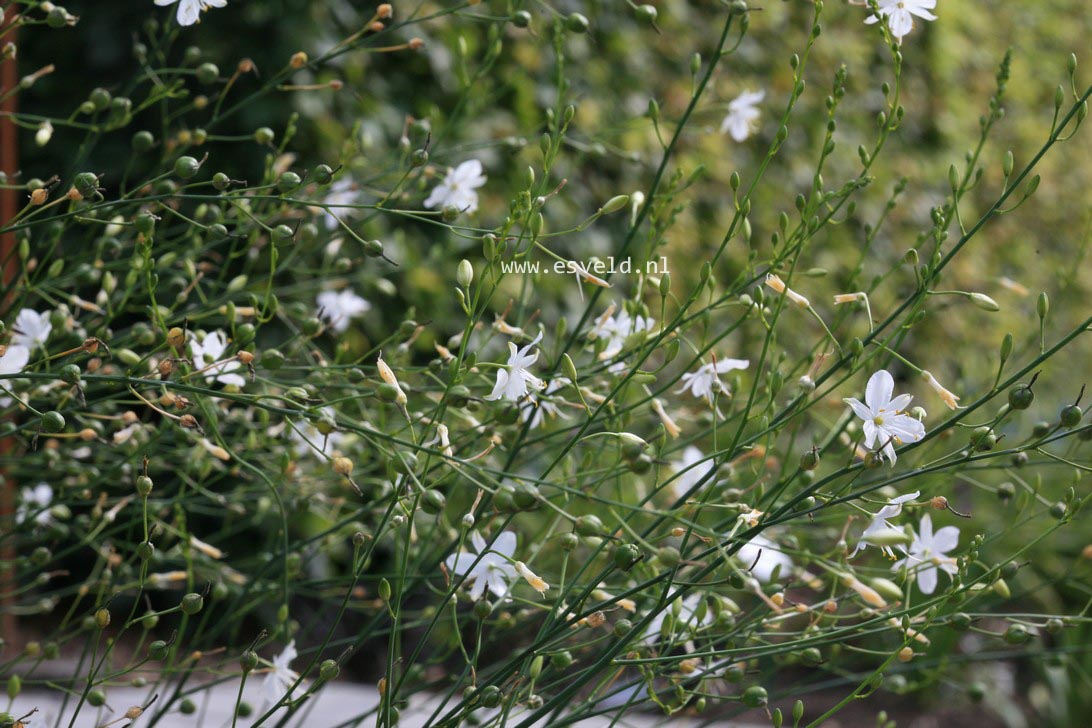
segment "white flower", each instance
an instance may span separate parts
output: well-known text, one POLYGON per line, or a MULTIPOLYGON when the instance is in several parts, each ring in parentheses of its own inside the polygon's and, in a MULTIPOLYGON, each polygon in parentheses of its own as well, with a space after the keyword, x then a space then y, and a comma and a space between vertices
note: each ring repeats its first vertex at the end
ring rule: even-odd
MULTIPOLYGON (((299 457, 312 452, 318 456, 331 456, 340 450, 346 437, 345 433, 334 430, 325 435, 321 432, 313 421, 307 420, 288 428, 288 437, 293 442, 294 448, 299 457)), ((335 416, 335 409, 328 406, 321 409, 324 416, 329 420, 333 420, 335 416)))
MULTIPOLYGON (((357 193, 354 181, 347 176, 334 182, 329 189, 327 194, 321 202, 328 207, 323 208, 323 219, 325 227, 329 230, 333 230, 339 227, 338 219, 348 213, 338 209, 351 204, 357 199, 357 193)), ((348 212, 353 211, 349 208, 348 212)))
POLYGON ((866 447, 881 449, 893 467, 897 459, 894 444, 921 440, 925 434, 925 429, 923 424, 909 415, 901 413, 909 406, 913 396, 905 394, 892 398, 894 383, 892 376, 885 370, 879 370, 871 376, 867 385, 865 397, 866 405, 853 398, 843 399, 863 421, 866 447))
MULTIPOLYGON (((692 594, 679 601, 678 612, 674 619, 675 625, 684 625, 697 627, 710 624, 713 620, 712 610, 707 608, 703 617, 697 624, 691 625, 703 601, 702 594, 692 594)), ((655 642, 659 640, 663 623, 667 615, 673 612, 675 602, 671 603, 653 617, 645 632, 645 640, 655 642)))
POLYGON ((737 142, 744 142, 751 133, 756 122, 760 115, 757 105, 764 99, 765 92, 760 90, 756 92, 745 92, 741 94, 729 104, 729 111, 720 126, 720 133, 728 133, 737 142))
POLYGON ((316 300, 319 311, 319 315, 329 321, 331 329, 337 333, 342 333, 348 329, 351 319, 358 317, 370 310, 372 306, 368 301, 357 295, 350 289, 346 288, 340 291, 327 290, 319 293, 316 300))
POLYGON ((194 367, 198 370, 203 370, 203 376, 208 380, 212 380, 229 385, 243 386, 247 383, 245 377, 239 372, 244 370, 243 364, 233 357, 214 366, 209 365, 222 360, 227 349, 227 342, 225 334, 219 330, 205 335, 204 339, 200 343, 195 339, 190 342, 191 356, 194 367))
MULTIPOLYGON (((262 694, 265 701, 270 704, 279 702, 299 678, 299 674, 288 666, 297 656, 294 639, 284 649, 281 653, 274 658, 262 686, 262 694)), ((293 696, 289 694, 287 699, 292 700, 293 696)))
POLYGON ((486 181, 481 162, 477 160, 470 160, 462 163, 448 172, 443 181, 434 188, 424 203, 424 207, 432 209, 452 206, 463 212, 475 212, 478 205, 478 196, 476 189, 484 185, 486 181))
POLYGON ((949 409, 955 410, 959 408, 958 402, 960 398, 942 386, 929 371, 923 370, 920 375, 926 382, 938 395, 949 409))
POLYGON ((471 541, 474 549, 474 553, 465 551, 448 556, 445 563, 450 571, 457 576, 464 576, 466 581, 473 581, 469 595, 475 601, 481 599, 487 589, 500 598, 508 593, 508 582, 517 577, 517 572, 510 560, 516 550, 516 534, 511 531, 505 531, 498 535, 491 547, 487 546, 483 537, 476 532, 471 534, 471 541))
POLYGON ((192 25, 198 22, 200 13, 210 7, 214 7, 221 8, 226 6, 226 0, 155 0, 156 6, 168 6, 177 2, 179 3, 176 16, 179 25, 184 26, 192 25))
POLYGON ((31 309, 25 308, 19 311, 14 324, 14 330, 11 340, 12 344, 24 346, 31 350, 46 343, 52 329, 49 312, 39 313, 31 309))
POLYGON ((54 128, 50 121, 46 120, 41 123, 35 135, 35 142, 39 147, 43 147, 48 144, 54 132, 54 128))
MULTIPOLYGON (((542 425, 548 415, 550 418, 567 417, 560 409, 559 405, 547 399, 539 399, 532 397, 521 409, 521 419, 525 422, 530 419, 530 429, 534 429, 542 425)), ((543 392, 543 396, 548 396, 561 390, 571 383, 569 379, 564 377, 560 377, 550 381, 543 392)))
POLYGON ((0 375, 7 374, 15 374, 21 372, 27 364, 29 360, 30 351, 26 346, 20 345, 11 345, 6 347, 0 345, 0 375))
POLYGON ((496 382, 492 392, 483 399, 490 400, 496 400, 502 397, 511 401, 518 401, 524 398, 528 393, 529 387, 538 390, 543 389, 545 385, 543 381, 528 371, 529 367, 534 364, 538 357, 539 353, 529 354, 531 348, 537 344, 542 337, 541 332, 531 343, 521 349, 517 349, 516 345, 512 341, 508 343, 510 355, 504 368, 498 369, 496 382))
POLYGON ((52 519, 49 508, 53 498, 53 489, 47 483, 43 482, 33 487, 24 487, 21 492, 21 501, 16 514, 16 523, 23 523, 34 512, 34 521, 40 525, 47 525, 52 519))
MULTIPOLYGON (((936 8, 936 0, 878 0, 878 11, 880 17, 886 18, 892 35, 899 41, 913 29, 913 15, 928 21, 936 20, 936 16, 928 11, 936 8)), ((874 24, 880 19, 875 15, 871 15, 865 20, 865 24, 874 24)))
POLYGON ((919 589, 925 594, 933 594, 937 585, 937 568, 951 575, 957 574, 956 559, 946 555, 958 546, 959 530, 954 526, 946 526, 933 533, 930 515, 926 514, 921 519, 919 533, 915 534, 913 541, 910 545, 907 557, 895 563, 892 568, 896 571, 905 564, 911 572, 916 573, 919 589))
POLYGON ((792 567, 793 563, 789 557, 780 551, 776 543, 760 534, 754 537, 740 548, 736 555, 744 568, 749 569, 751 574, 761 582, 769 582, 773 576, 775 568, 780 565, 779 578, 784 578, 792 567))
POLYGON ((688 493, 714 469, 714 463, 712 459, 707 459, 700 449, 692 445, 685 448, 680 458, 672 464, 674 469, 678 474, 673 482, 676 492, 688 493))
POLYGON ((620 353, 628 337, 638 332, 649 331, 653 328, 655 322, 650 318, 641 316, 631 317, 629 313, 623 309, 617 317, 613 316, 614 306, 613 303, 605 313, 596 320, 596 324, 588 335, 594 339, 602 339, 606 341, 605 350, 598 355, 600 360, 610 359, 620 353))
MULTIPOLYGON (((870 538, 888 531, 897 530, 887 520, 897 517, 901 512, 903 503, 913 500, 920 495, 920 490, 911 493, 892 499, 874 515, 869 525, 862 534, 855 549, 849 556, 854 556, 861 550, 867 547, 870 538)), ((887 545, 880 545, 881 551, 894 560, 895 555, 891 547, 887 545)))
POLYGON ((684 373, 681 378, 682 386, 676 393, 681 393, 689 389, 693 396, 699 398, 705 398, 711 405, 715 394, 727 391, 718 375, 737 369, 746 369, 749 365, 749 360, 729 359, 720 359, 703 365, 696 371, 692 373, 684 373))

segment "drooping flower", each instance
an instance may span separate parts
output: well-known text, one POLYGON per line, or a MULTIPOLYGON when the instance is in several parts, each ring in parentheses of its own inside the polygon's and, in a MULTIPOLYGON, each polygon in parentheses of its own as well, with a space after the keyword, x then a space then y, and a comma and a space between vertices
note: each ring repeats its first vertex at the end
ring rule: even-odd
MULTIPOLYGON (((262 695, 267 704, 272 704, 280 701, 299 678, 299 674, 290 668, 290 664, 298 655, 293 639, 284 649, 281 653, 274 658, 262 686, 262 695)), ((294 695, 288 694, 288 700, 292 700, 294 695)))
POLYGON ((362 315, 371 309, 371 304, 348 288, 344 288, 340 291, 327 290, 319 293, 316 300, 319 316, 329 321, 331 329, 338 334, 347 330, 352 319, 362 315))
POLYGON ((865 24, 874 24, 881 18, 885 18, 891 33, 900 43, 904 36, 910 33, 913 28, 913 17, 915 16, 927 21, 936 20, 936 16, 929 11, 936 8, 936 0, 877 0, 879 16, 871 15, 865 20, 865 24))
POLYGON ((13 345, 24 346, 31 350, 46 343, 52 329, 49 312, 40 313, 31 309, 23 308, 17 315, 14 325, 14 329, 11 341, 13 345))
POLYGON ((959 530, 956 526, 946 526, 933 533, 930 514, 924 514, 921 520, 919 529, 909 547, 907 557, 892 565, 894 571, 905 565, 911 573, 916 574, 918 588, 925 594, 932 594, 936 588, 938 580, 937 573, 938 569, 954 576, 958 571, 956 559, 946 555, 958 546, 959 530))
POLYGON ((478 195, 476 190, 484 185, 486 181, 481 162, 477 160, 467 160, 448 172, 443 181, 433 188, 430 194, 424 202, 425 207, 431 209, 451 206, 463 212, 473 213, 478 207, 478 195))
POLYGON ((242 386, 246 385, 246 379, 240 372, 244 371, 244 365, 234 357, 224 359, 224 355, 227 349, 227 340, 225 334, 220 331, 214 331, 205 335, 204 339, 199 342, 195 339, 191 340, 190 345, 192 361, 196 370, 202 370, 203 376, 207 379, 230 385, 242 386), (209 366, 215 362, 220 362, 214 366, 209 366))
POLYGON ((712 405, 715 394, 728 391, 718 376, 730 371, 746 369, 749 365, 749 360, 729 359, 719 359, 701 366, 694 373, 684 373, 681 378, 682 386, 675 393, 681 393, 689 390, 694 397, 706 399, 712 405))
POLYGON ((729 103, 729 110, 722 122, 720 128, 721 133, 728 133, 735 142, 743 142, 749 137, 760 115, 757 105, 764 99, 765 91, 760 90, 756 92, 744 92, 729 103))
POLYGON ((926 382, 937 394, 949 409, 955 410, 959 408, 958 402, 960 398, 941 385, 929 371, 923 370, 920 375, 926 382))
POLYGON ((21 491, 21 502, 16 513, 16 523, 23 523, 32 515, 35 522, 40 525, 46 525, 53 519, 49 508, 52 502, 54 493, 52 487, 44 481, 32 487, 24 487, 21 491))
POLYGON ((540 341, 543 336, 541 332, 531 343, 519 350, 513 342, 508 343, 510 354, 508 360, 503 368, 498 369, 496 383, 491 393, 483 399, 490 400, 496 400, 502 398, 512 401, 520 401, 529 393, 529 389, 542 390, 545 386, 544 382, 529 371, 529 367, 536 363, 539 353, 537 349, 532 355, 528 352, 540 341))
POLYGON ((509 589, 509 582, 517 577, 517 571, 511 560, 515 552, 517 541, 515 533, 511 531, 505 531, 498 535, 492 546, 488 546, 482 536, 476 532, 471 533, 471 541, 474 552, 463 551, 457 554, 450 554, 445 563, 454 575, 464 577, 466 582, 473 582, 469 594, 474 601, 481 599, 487 589, 499 598, 505 596, 509 589))
POLYGON ((226 6, 226 0, 155 0, 156 6, 168 6, 178 2, 178 7, 176 17, 180 26, 190 26, 200 21, 200 13, 211 7, 221 8, 226 6))
POLYGON ((750 573, 761 582, 769 582, 773 577, 775 568, 780 567, 778 572, 779 578, 785 578, 794 564, 788 555, 783 553, 778 545, 767 537, 760 534, 754 537, 740 548, 736 555, 746 569, 750 569, 750 573))
POLYGON ((714 469, 714 463, 712 459, 707 459, 700 449, 691 445, 685 448, 679 459, 672 464, 674 469, 678 474, 672 484, 677 492, 688 493, 714 469))
POLYGON ((810 303, 807 298, 788 287, 777 274, 768 273, 765 282, 770 288, 786 297, 793 303, 801 308, 810 308, 810 303))
MULTIPOLYGON (((870 539, 889 531, 898 531, 888 521, 898 516, 902 510, 902 504, 917 498, 920 494, 920 490, 892 499, 876 513, 862 534, 855 549, 849 556, 854 556, 869 545, 870 539)), ((890 545, 877 544, 889 558, 894 559, 895 555, 890 545)))
POLYGON ((23 370, 29 361, 30 351, 26 346, 20 345, 14 345, 6 346, 0 345, 0 374, 17 374, 23 370))
POLYGON ((913 398, 908 393, 893 397, 894 380, 886 370, 879 370, 871 376, 866 387, 865 404, 853 398, 843 399, 862 420, 866 447, 880 449, 893 466, 897 458, 894 445, 922 440, 926 432, 922 423, 904 412, 913 398))
POLYGON ((549 588, 549 584, 544 580, 528 568, 524 562, 515 560, 514 565, 515 572, 526 581, 533 588, 541 594, 544 594, 549 588))

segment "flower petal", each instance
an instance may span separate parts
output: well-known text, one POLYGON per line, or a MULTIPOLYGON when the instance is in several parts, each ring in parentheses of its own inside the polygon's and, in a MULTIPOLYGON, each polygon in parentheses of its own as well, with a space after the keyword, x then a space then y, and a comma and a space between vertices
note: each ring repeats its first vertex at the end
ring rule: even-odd
POLYGON ((866 388, 865 400, 872 412, 878 412, 882 409, 886 409, 893 392, 894 382, 892 376, 885 370, 878 370, 869 379, 866 388))

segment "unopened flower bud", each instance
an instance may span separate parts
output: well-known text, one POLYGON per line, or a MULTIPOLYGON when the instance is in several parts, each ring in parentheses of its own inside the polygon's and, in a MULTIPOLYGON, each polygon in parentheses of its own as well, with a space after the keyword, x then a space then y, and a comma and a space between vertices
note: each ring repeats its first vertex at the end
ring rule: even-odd
POLYGON ((349 477, 351 475, 354 465, 351 459, 341 456, 333 458, 331 465, 334 472, 345 477, 349 477))
POLYGON ((299 69, 308 63, 308 54, 302 51, 298 51, 291 56, 289 66, 294 69, 299 69))

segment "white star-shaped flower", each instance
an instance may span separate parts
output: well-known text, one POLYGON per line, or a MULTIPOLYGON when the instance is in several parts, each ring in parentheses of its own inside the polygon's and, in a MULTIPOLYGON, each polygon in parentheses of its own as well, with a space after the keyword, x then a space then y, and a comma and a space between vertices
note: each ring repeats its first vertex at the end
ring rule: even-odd
POLYGON ((894 383, 892 376, 885 370, 879 370, 871 376, 866 387, 865 404, 853 398, 843 399, 863 421, 866 447, 881 449, 893 467, 897 459, 894 444, 921 440, 925 434, 924 425, 916 419, 903 413, 912 400, 912 396, 906 393, 892 398, 894 383))
MULTIPOLYGON (((874 515, 869 525, 862 534, 855 549, 849 556, 854 556, 861 550, 868 546, 870 538, 888 531, 897 530, 887 521, 898 516, 901 512, 903 503, 913 500, 920 495, 920 490, 892 499, 874 515)), ((891 547, 887 545, 880 545, 881 550, 890 558, 895 559, 895 554, 891 547)))
POLYGON ((528 394, 530 389, 541 390, 546 386, 543 381, 531 373, 529 369, 537 360, 540 353, 536 350, 532 355, 528 352, 540 341, 543 336, 541 332, 531 343, 519 350, 513 342, 508 343, 510 354, 505 366, 497 371, 497 377, 495 385, 491 393, 483 399, 490 400, 496 400, 502 398, 512 401, 520 401, 528 394))
POLYGON ((12 345, 5 347, 0 344, 0 374, 16 374, 22 371, 29 361, 30 351, 26 346, 20 345, 12 345))
POLYGON ((215 331, 205 335, 204 339, 199 342, 195 339, 190 342, 191 355, 193 364, 196 370, 206 370, 201 373, 208 380, 217 381, 224 384, 242 387, 246 384, 246 379, 240 372, 244 371, 244 365, 233 357, 223 361, 224 355, 227 350, 227 340, 225 334, 220 331, 215 331), (215 366, 209 367, 213 362, 222 362, 215 366))
POLYGON ((688 493, 714 469, 714 463, 712 459, 705 456, 699 448, 691 445, 684 449, 679 459, 671 463, 677 475, 671 484, 677 493, 688 493))
POLYGON ((21 501, 16 514, 16 523, 24 523, 32 513, 35 522, 40 525, 46 525, 51 522, 52 516, 49 507, 52 502, 54 492, 51 486, 43 482, 31 487, 24 487, 21 492, 21 501))
POLYGON ((749 365, 749 360, 729 359, 719 359, 701 366, 694 373, 684 373, 681 378, 682 386, 675 393, 681 393, 689 390, 694 397, 706 399, 712 405, 715 394, 727 391, 719 376, 730 371, 746 369, 749 365))
POLYGON ((19 311, 14 324, 14 329, 11 341, 12 345, 20 345, 32 350, 45 344, 52 330, 49 312, 40 313, 30 309, 25 308, 19 311))
POLYGON ((750 136, 760 115, 757 105, 764 99, 765 92, 761 90, 756 92, 744 92, 735 99, 729 103, 729 110, 722 122, 720 128, 721 133, 728 133, 735 142, 743 142, 750 136))
MULTIPOLYGON (((299 678, 299 674, 290 668, 290 664, 298 655, 293 639, 282 652, 273 659, 262 686, 262 695, 267 704, 272 704, 280 701, 299 678)), ((293 695, 288 695, 289 700, 293 700, 293 695)))
POLYGON ((871 15, 865 20, 865 24, 875 24, 881 17, 886 19, 891 33, 899 42, 913 29, 913 17, 916 16, 928 21, 936 20, 936 16, 929 11, 936 8, 936 0, 878 0, 879 17, 871 15))
MULTIPOLYGON (((521 419, 525 422, 530 419, 530 429, 535 429, 542 425, 547 416, 553 419, 559 417, 567 417, 561 410, 558 404, 550 400, 531 397, 528 402, 521 407, 521 419)), ((559 377, 549 382, 542 394, 546 397, 563 389, 571 383, 569 379, 564 377, 559 377)))
POLYGON ((433 209, 452 206, 461 211, 471 213, 477 210, 478 196, 476 190, 484 185, 486 181, 481 162, 477 160, 467 160, 448 172, 443 181, 433 188, 430 194, 424 202, 426 208, 433 209))
POLYGON ((908 551, 907 557, 892 565, 894 571, 905 565, 911 573, 916 574, 918 588, 925 594, 931 594, 935 591, 938 580, 937 569, 954 576, 958 571, 956 559, 946 555, 958 546, 959 530, 956 526, 946 526, 933 533, 930 514, 925 514, 921 519, 919 532, 915 535, 908 551))
POLYGON ((473 582, 469 594, 472 599, 476 601, 482 598, 487 589, 498 597, 504 597, 509 589, 509 582, 519 576, 512 560, 517 544, 516 534, 511 531, 505 531, 498 535, 491 547, 487 545, 483 537, 476 532, 471 533, 471 540, 474 552, 463 551, 449 556, 445 563, 453 575, 464 577, 466 582, 473 582))
POLYGON ((201 12, 211 7, 221 8, 226 6, 226 0, 155 0, 156 6, 168 6, 178 2, 178 7, 176 15, 177 21, 181 26, 188 26, 199 22, 201 12))
POLYGON ((347 330, 352 319, 362 315, 371 309, 371 304, 365 299, 359 296, 346 287, 340 291, 327 290, 317 294, 317 303, 319 315, 330 323, 330 328, 337 333, 341 333, 347 330))

